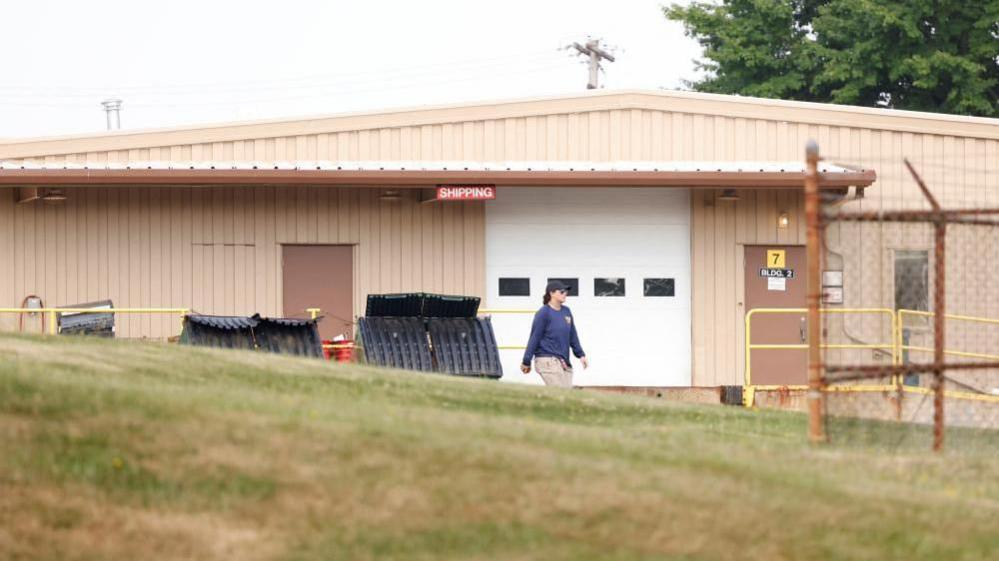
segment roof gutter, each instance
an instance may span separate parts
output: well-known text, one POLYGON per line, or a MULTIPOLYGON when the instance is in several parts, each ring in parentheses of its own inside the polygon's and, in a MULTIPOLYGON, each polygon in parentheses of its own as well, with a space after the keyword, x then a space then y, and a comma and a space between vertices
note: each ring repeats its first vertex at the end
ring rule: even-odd
MULTIPOLYGON (((686 188, 789 189, 803 188, 804 174, 798 171, 778 172, 738 171, 593 171, 433 170, 356 170, 260 169, 4 169, 0 171, 0 185, 23 186, 61 186, 214 185, 284 185, 402 187, 418 188, 451 183, 471 184, 475 183, 508 186, 594 187, 682 187, 686 188)), ((874 170, 820 173, 820 186, 828 188, 868 187, 877 179, 874 170)))

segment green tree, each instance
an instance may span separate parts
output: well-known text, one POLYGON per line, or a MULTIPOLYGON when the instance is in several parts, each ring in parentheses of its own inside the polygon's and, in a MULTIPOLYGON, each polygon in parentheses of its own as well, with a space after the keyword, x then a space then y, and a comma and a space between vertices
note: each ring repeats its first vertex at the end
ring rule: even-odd
POLYGON ((718 2, 695 1, 689 6, 673 5, 664 9, 667 18, 684 23, 687 35, 693 37, 704 47, 704 58, 698 64, 707 77, 690 85, 698 91, 999 117, 999 0, 722 0, 718 2))

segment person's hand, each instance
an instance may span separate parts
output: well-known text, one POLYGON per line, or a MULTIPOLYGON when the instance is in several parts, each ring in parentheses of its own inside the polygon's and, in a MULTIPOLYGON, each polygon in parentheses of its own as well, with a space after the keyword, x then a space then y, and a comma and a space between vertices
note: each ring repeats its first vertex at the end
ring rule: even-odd
POLYGON ((531 370, 530 366, 529 365, 521 364, 520 368, 523 374, 529 374, 531 370))
POLYGON ((584 369, 588 369, 589 363, 588 358, 585 356, 580 358, 580 360, 582 364, 584 369))

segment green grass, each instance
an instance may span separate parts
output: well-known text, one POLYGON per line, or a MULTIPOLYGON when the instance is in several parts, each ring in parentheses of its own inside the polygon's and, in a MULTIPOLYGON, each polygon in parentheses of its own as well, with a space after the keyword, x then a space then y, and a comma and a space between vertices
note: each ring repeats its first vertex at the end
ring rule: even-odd
POLYGON ((624 560, 629 559, 740 560, 989 559, 999 553, 999 438, 993 433, 967 433, 944 455, 932 455, 923 445, 882 450, 877 442, 813 448, 805 442, 805 420, 801 415, 716 406, 677 405, 654 399, 531 387, 351 367, 244 352, 223 352, 154 344, 0 336, 0 560, 227 559, 624 560))

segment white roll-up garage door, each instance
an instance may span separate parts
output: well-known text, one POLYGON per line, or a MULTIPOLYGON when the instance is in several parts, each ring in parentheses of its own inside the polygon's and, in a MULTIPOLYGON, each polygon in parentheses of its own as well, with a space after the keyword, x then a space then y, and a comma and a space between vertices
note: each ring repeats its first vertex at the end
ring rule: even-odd
MULTIPOLYGON (((690 378, 690 220, 689 191, 680 189, 631 188, 519 188, 499 188, 496 200, 487 203, 486 219, 487 309, 539 309, 546 282, 554 277, 578 286, 578 294, 570 296, 568 304, 573 312, 583 348, 592 364, 585 372, 574 358, 575 385, 646 386, 689 386, 690 378)), ((496 314, 493 318, 500 346, 518 346, 527 343, 532 316, 496 314)), ((541 383, 536 373, 525 377, 519 370, 522 350, 502 350, 505 381, 541 383)))

